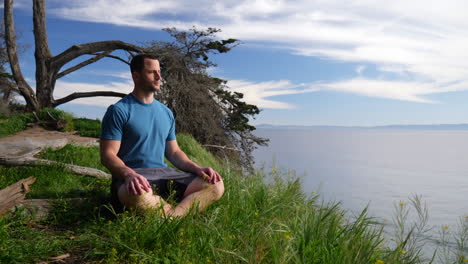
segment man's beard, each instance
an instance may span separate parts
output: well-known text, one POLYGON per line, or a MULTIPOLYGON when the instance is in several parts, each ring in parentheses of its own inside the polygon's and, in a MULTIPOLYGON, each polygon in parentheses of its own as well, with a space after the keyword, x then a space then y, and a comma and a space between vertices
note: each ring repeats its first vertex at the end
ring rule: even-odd
POLYGON ((160 86, 150 85, 149 85, 145 87, 146 89, 144 90, 151 92, 158 92, 160 90, 160 86))

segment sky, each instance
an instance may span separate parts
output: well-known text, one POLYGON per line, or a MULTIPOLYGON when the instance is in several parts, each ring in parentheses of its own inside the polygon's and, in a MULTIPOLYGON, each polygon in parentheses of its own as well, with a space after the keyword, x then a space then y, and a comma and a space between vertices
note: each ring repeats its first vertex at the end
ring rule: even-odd
MULTIPOLYGON (((400 124, 447 124, 468 123, 468 22, 468 1, 443 0, 373 0, 235 0, 186 0, 182 1, 166 0, 47 0, 47 22, 50 48, 54 56, 72 45, 105 40, 121 40, 138 45, 153 40, 172 40, 161 28, 174 27, 181 29, 216 27, 222 30, 218 38, 238 38, 241 44, 228 53, 210 56, 217 65, 209 70, 211 75, 228 80, 229 90, 242 92, 246 102, 257 105, 262 111, 252 122, 253 124, 370 126, 400 124)), ((127 65, 112 59, 105 59, 58 80, 54 94, 56 100, 76 91, 108 90, 130 93, 133 87, 127 65)), ((31 0, 16 0, 15 5, 15 20, 20 42, 25 50, 20 58, 22 70, 29 82, 34 85, 34 68, 31 0)), ((60 107, 79 116, 100 119, 109 105, 114 103, 120 98, 97 97, 75 100, 60 107)))

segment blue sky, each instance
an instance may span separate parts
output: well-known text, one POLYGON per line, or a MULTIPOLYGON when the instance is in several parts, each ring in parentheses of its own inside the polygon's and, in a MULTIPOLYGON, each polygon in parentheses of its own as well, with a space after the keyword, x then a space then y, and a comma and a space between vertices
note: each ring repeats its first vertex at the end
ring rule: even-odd
MULTIPOLYGON (((57 54, 74 44, 105 40, 121 40, 136 44, 152 40, 170 40, 161 28, 174 26, 180 29, 215 27, 222 29, 219 38, 238 38, 243 43, 229 53, 211 57, 219 66, 209 70, 212 75, 228 80, 229 89, 244 93, 246 102, 257 105, 262 111, 253 124, 265 123, 281 125, 363 125, 468 123, 468 15, 468 2, 451 0, 374 1, 370 0, 260 0, 256 1, 228 0, 215 1, 201 0, 182 1, 164 0, 79 0, 47 0, 47 7, 49 40, 52 53, 57 54)), ((130 92, 133 87, 127 66, 115 60, 105 59, 59 80, 54 95, 57 99, 76 91, 108 90, 130 92)), ((31 0, 16 0, 15 5, 16 26, 21 36, 19 42, 30 46, 20 59, 23 72, 31 83, 34 78, 34 71, 31 0)), ((62 109, 92 118, 101 118, 107 106, 117 101, 117 98, 98 97, 76 100, 62 106, 62 109)))

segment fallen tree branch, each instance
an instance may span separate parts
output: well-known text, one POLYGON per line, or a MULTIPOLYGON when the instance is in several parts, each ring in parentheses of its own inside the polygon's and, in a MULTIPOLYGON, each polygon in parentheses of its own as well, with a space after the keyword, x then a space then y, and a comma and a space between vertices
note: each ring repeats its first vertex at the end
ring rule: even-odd
POLYGON ((202 147, 208 147, 217 148, 230 150, 239 152, 240 150, 233 148, 225 146, 213 145, 202 145, 202 147))
POLYGON ((24 179, 17 182, 1 190, 0 191, 0 214, 1 214, 17 204, 24 200, 26 195, 30 190, 29 185, 36 181, 36 177, 31 177, 24 179))
POLYGON ((8 158, 0 157, 0 165, 15 166, 42 166, 47 165, 52 166, 56 165, 63 166, 66 170, 76 174, 94 177, 102 179, 111 179, 111 175, 103 171, 97 169, 75 165, 63 163, 55 161, 40 159, 32 157, 16 158, 8 158))

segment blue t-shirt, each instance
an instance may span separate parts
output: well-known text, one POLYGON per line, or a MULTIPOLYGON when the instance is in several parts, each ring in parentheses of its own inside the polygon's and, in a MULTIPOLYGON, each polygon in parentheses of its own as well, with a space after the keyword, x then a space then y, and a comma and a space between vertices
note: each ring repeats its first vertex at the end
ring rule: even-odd
POLYGON ((153 168, 166 167, 167 165, 164 160, 166 141, 175 140, 175 122, 172 111, 155 99, 150 105, 138 101, 131 93, 113 105, 109 106, 102 122, 101 139, 109 139, 121 141, 121 145, 117 156, 130 168, 153 168))

